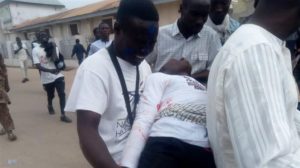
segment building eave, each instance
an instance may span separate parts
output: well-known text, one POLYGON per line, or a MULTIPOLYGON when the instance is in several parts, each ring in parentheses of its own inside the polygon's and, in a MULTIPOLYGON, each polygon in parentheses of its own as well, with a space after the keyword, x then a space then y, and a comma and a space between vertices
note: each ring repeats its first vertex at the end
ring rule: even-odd
MULTIPOLYGON (((51 21, 43 22, 32 25, 27 26, 19 28, 12 28, 11 31, 14 31, 19 32, 31 30, 36 29, 43 27, 47 27, 53 25, 70 22, 73 22, 85 19, 94 18, 92 17, 106 16, 113 15, 117 13, 117 7, 113 7, 115 8, 111 8, 95 12, 87 14, 71 17, 62 19, 58 19, 51 21)), ((177 1, 175 0, 153 0, 154 4, 158 5, 159 4, 167 3, 177 1)))
POLYGON ((56 4, 58 5, 52 4, 40 4, 36 3, 26 2, 13 1, 10 3, 16 3, 29 4, 33 5, 46 6, 51 6, 56 7, 65 8, 65 5, 60 5, 56 4))
POLYGON ((4 1, 0 3, 0 7, 13 3, 29 4, 38 5, 49 6, 53 6, 63 8, 65 8, 65 5, 61 4, 41 4, 29 2, 15 1, 4 1))
POLYGON ((10 3, 8 1, 4 1, 0 3, 0 7, 2 7, 8 5, 10 3))
POLYGON ((22 32, 22 31, 26 31, 34 29, 37 29, 41 27, 47 27, 53 25, 65 23, 78 21, 81 20, 87 19, 95 17, 103 16, 107 16, 116 14, 117 10, 117 8, 113 8, 113 9, 104 10, 99 12, 92 13, 84 15, 72 17, 64 19, 57 20, 44 23, 38 24, 17 29, 11 29, 11 31, 22 32))

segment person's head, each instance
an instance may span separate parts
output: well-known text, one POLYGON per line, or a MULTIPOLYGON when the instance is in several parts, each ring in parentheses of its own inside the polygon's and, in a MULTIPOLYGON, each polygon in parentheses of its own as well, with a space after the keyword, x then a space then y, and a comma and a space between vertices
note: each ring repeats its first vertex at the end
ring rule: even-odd
POLYGON ((116 22, 114 27, 115 35, 114 45, 117 52, 118 56, 130 63, 134 65, 139 65, 144 59, 147 55, 151 53, 155 45, 158 33, 158 26, 159 16, 157 11, 152 1, 150 0, 121 0, 117 14, 116 22))
POLYGON ((209 15, 211 20, 212 20, 214 24, 218 25, 222 24, 227 14, 228 14, 231 2, 231 0, 211 0, 211 7, 209 15))
POLYGON ((39 31, 38 34, 38 41, 44 49, 45 52, 47 57, 52 59, 53 60, 57 60, 58 56, 57 58, 56 45, 54 42, 49 42, 49 35, 44 31, 39 31))
POLYGON ((16 37, 16 39, 17 45, 22 46, 22 43, 20 37, 16 37))
POLYGON ((250 21, 251 22, 258 25, 263 27, 278 37, 284 40, 285 39, 290 35, 296 31, 300 25, 300 0, 259 0, 259 2, 252 18, 250 21))
POLYGON ((81 42, 79 41, 81 40, 77 39, 75 40, 76 44, 79 44, 81 42))
POLYGON ((182 0, 179 11, 181 15, 179 19, 179 23, 178 25, 180 30, 186 32, 181 32, 186 34, 193 35, 197 34, 202 30, 203 26, 207 20, 210 8, 210 0, 182 0))
POLYGON ((21 41, 20 37, 16 37, 16 42, 21 42, 21 41))
POLYGON ((110 27, 107 23, 103 22, 99 24, 100 38, 105 41, 108 41, 109 39, 110 32, 110 30, 111 32, 110 27))
POLYGON ((172 75, 185 75, 189 76, 191 75, 192 67, 190 63, 186 60, 182 58, 182 59, 178 60, 174 59, 170 59, 160 70, 159 72, 160 72, 172 75))
POLYGON ((95 38, 95 40, 99 40, 101 36, 99 27, 97 27, 93 29, 93 33, 95 38))
POLYGON ((49 35, 44 31, 39 31, 37 34, 37 39, 39 42, 39 43, 43 44, 47 44, 49 41, 49 35))

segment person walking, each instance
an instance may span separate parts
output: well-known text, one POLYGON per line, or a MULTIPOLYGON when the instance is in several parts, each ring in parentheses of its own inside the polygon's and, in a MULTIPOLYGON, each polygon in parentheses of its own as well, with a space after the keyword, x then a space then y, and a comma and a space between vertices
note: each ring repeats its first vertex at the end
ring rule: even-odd
POLYGON ((4 59, 1 53, 0 54, 0 122, 3 128, 1 129, 0 130, 0 135, 4 135, 7 134, 9 140, 11 141, 15 141, 17 138, 17 137, 13 132, 13 131, 15 128, 13 120, 9 112, 8 104, 11 104, 11 102, 7 94, 10 90, 7 73, 7 71, 6 67, 4 63, 4 59))
POLYGON ((17 57, 19 61, 20 67, 23 74, 23 78, 22 83, 29 81, 28 76, 28 61, 27 63, 28 58, 30 55, 28 49, 24 43, 23 44, 21 40, 18 36, 16 39, 16 44, 14 44, 14 53, 17 57))
POLYGON ((71 57, 72 59, 75 54, 76 54, 78 61, 79 66, 82 62, 84 58, 84 55, 87 55, 87 53, 83 45, 81 43, 80 45, 80 40, 78 39, 75 40, 76 44, 74 45, 71 57))
POLYGON ((32 52, 33 54, 33 60, 36 67, 36 68, 40 71, 41 81, 47 93, 48 107, 48 111, 50 115, 56 114, 55 113, 52 102, 54 98, 55 90, 56 89, 59 98, 61 114, 60 120, 63 122, 69 123, 73 121, 67 117, 64 110, 66 100, 65 89, 65 85, 64 76, 56 66, 54 62, 58 59, 59 55, 59 51, 55 44, 49 42, 49 37, 47 33, 43 31, 42 31, 38 33, 38 40, 39 44, 34 48, 32 52))

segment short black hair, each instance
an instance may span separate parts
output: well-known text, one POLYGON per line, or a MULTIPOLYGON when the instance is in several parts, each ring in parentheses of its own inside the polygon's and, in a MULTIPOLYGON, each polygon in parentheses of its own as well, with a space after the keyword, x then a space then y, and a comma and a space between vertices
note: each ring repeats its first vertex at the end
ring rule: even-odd
POLYGON ((99 27, 95 27, 93 30, 93 34, 96 35, 97 30, 99 30, 99 27))
POLYGON ((50 38, 49 34, 45 31, 43 30, 41 30, 37 32, 36 35, 38 40, 40 40, 40 36, 43 34, 45 34, 49 37, 47 38, 50 38))
POLYGON ((76 39, 76 43, 79 43, 81 41, 78 39, 76 39))
POLYGON ((110 28, 110 25, 109 24, 105 22, 101 22, 98 27, 100 28, 102 25, 108 25, 110 28))
POLYGON ((154 21, 158 22, 159 20, 159 15, 155 6, 151 0, 121 0, 117 14, 116 18, 117 22, 121 25, 126 25, 130 19, 134 18, 138 18, 142 20, 150 21, 154 21))

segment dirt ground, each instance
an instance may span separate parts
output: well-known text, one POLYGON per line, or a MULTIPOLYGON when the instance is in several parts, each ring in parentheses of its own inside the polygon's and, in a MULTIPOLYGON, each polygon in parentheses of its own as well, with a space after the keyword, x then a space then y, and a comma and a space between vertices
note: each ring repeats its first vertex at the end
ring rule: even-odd
MULTIPOLYGON (((9 142, 6 136, 0 136, 0 168, 87 168, 91 167, 84 158, 80 150, 76 129, 76 116, 72 113, 66 114, 74 121, 70 124, 63 123, 59 120, 60 115, 58 99, 57 95, 53 104, 57 114, 51 116, 48 114, 46 94, 41 85, 38 71, 34 69, 29 69, 29 77, 30 81, 24 84, 20 82, 22 79, 20 70, 17 68, 8 68, 8 72, 11 90, 9 95, 13 104, 9 106, 11 114, 15 123, 16 128, 15 132, 18 137, 18 140, 14 142, 9 142)), ((75 69, 65 72, 64 71, 66 82, 66 92, 68 95, 76 70, 75 69)))

